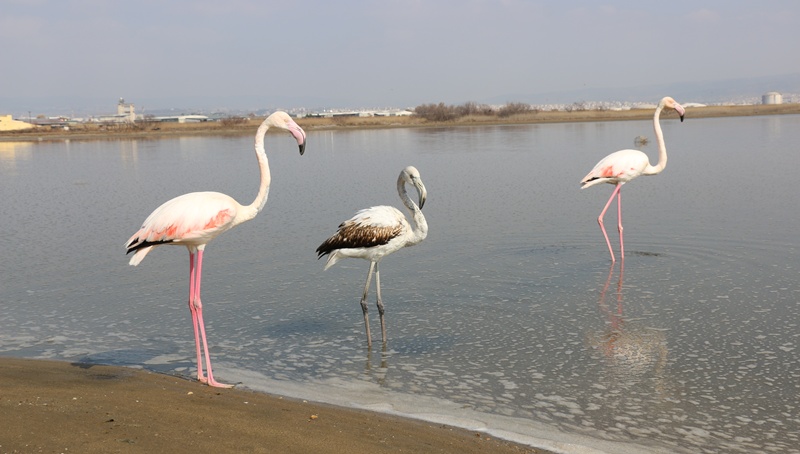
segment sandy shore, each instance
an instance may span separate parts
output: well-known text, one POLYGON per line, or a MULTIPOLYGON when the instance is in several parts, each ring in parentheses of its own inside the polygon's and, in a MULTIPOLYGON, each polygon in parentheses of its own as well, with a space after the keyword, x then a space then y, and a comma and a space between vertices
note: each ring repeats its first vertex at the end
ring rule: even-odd
POLYGON ((0 358, 0 453, 125 453, 129 452, 176 453, 370 453, 396 452, 419 453, 547 453, 541 450, 514 444, 476 432, 365 411, 337 407, 257 393, 242 389, 215 389, 183 378, 127 368, 51 361, 0 358))

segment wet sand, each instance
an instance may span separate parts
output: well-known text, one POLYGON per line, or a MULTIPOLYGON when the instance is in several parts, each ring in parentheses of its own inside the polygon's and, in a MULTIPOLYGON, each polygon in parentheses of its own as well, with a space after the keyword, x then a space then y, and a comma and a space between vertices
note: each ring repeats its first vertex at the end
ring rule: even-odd
POLYGON ((129 368, 27 359, 0 358, 0 453, 112 453, 143 452, 195 453, 199 452, 298 453, 372 453, 395 452, 422 453, 545 453, 549 452, 500 440, 484 433, 354 409, 349 409, 258 393, 243 389, 215 389, 185 378, 129 368))

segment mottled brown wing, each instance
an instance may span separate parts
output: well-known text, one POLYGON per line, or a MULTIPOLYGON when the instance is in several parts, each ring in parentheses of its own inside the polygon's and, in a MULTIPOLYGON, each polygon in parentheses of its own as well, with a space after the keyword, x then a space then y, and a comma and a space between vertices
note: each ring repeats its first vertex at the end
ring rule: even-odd
POLYGON ((367 248, 385 244, 400 234, 402 230, 402 224, 398 224, 391 226, 383 226, 367 225, 350 221, 346 221, 340 225, 337 232, 318 247, 316 251, 319 258, 337 249, 360 248, 367 248))

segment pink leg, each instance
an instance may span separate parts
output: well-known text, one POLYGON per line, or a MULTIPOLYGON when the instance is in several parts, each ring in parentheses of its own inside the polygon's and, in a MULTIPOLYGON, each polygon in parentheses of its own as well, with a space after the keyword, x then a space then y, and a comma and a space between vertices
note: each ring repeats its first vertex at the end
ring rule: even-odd
POLYGON ((615 324, 614 329, 621 330, 624 322, 623 313, 623 303, 622 290, 624 271, 624 259, 622 259, 620 265, 619 278, 617 288, 617 314, 615 318, 617 321, 615 324))
POLYGON ((609 250, 611 257, 612 262, 615 262, 615 258, 613 252, 607 233, 604 227, 603 219, 607 210, 614 198, 620 192, 621 186, 619 183, 615 188, 598 218, 598 223, 600 226, 609 250))
POLYGON ((609 326, 611 327, 611 335, 605 336, 606 340, 602 344, 604 354, 608 356, 612 356, 614 347, 613 342, 614 342, 613 333, 616 328, 615 318, 611 310, 606 302, 606 294, 609 287, 615 266, 615 265, 612 261, 605 284, 600 293, 600 298, 598 302, 601 312, 605 314, 608 319, 609 326))
POLYGON ((198 318, 195 303, 196 297, 198 294, 196 285, 195 262, 195 253, 190 250, 190 292, 188 304, 192 315, 192 322, 195 340, 197 364, 197 380, 204 383, 207 381, 204 376, 202 358, 201 354, 200 339, 198 328, 198 318))
POLYGON ((624 253, 623 230, 622 220, 621 201, 621 186, 620 184, 617 195, 618 209, 618 229, 620 241, 620 245, 621 249, 620 252, 621 258, 624 262, 624 253))
MULTIPOLYGON (((202 305, 200 296, 202 269, 203 250, 198 250, 197 255, 196 275, 195 280, 196 287, 195 294, 195 307, 197 322, 197 327, 199 327, 200 336, 202 341, 202 346, 205 353, 205 361, 207 368, 207 380, 205 381, 209 386, 227 388, 233 387, 233 385, 223 384, 216 381, 213 377, 212 366, 208 349, 202 313, 202 305)), ((201 370, 202 366, 198 361, 198 370, 201 370)), ((202 378, 200 381, 203 382, 202 378)))

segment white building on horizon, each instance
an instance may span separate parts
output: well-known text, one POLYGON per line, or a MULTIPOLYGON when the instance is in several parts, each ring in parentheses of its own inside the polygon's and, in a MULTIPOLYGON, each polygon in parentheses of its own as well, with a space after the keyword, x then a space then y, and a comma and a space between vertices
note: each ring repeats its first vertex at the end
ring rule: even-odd
POLYGON ((135 110, 134 104, 125 104, 124 98, 120 98, 117 107, 117 117, 127 122, 133 123, 136 119, 135 110))
POLYGON ((772 91, 772 92, 765 93, 762 97, 762 104, 782 104, 783 102, 782 96, 780 93, 772 91))

